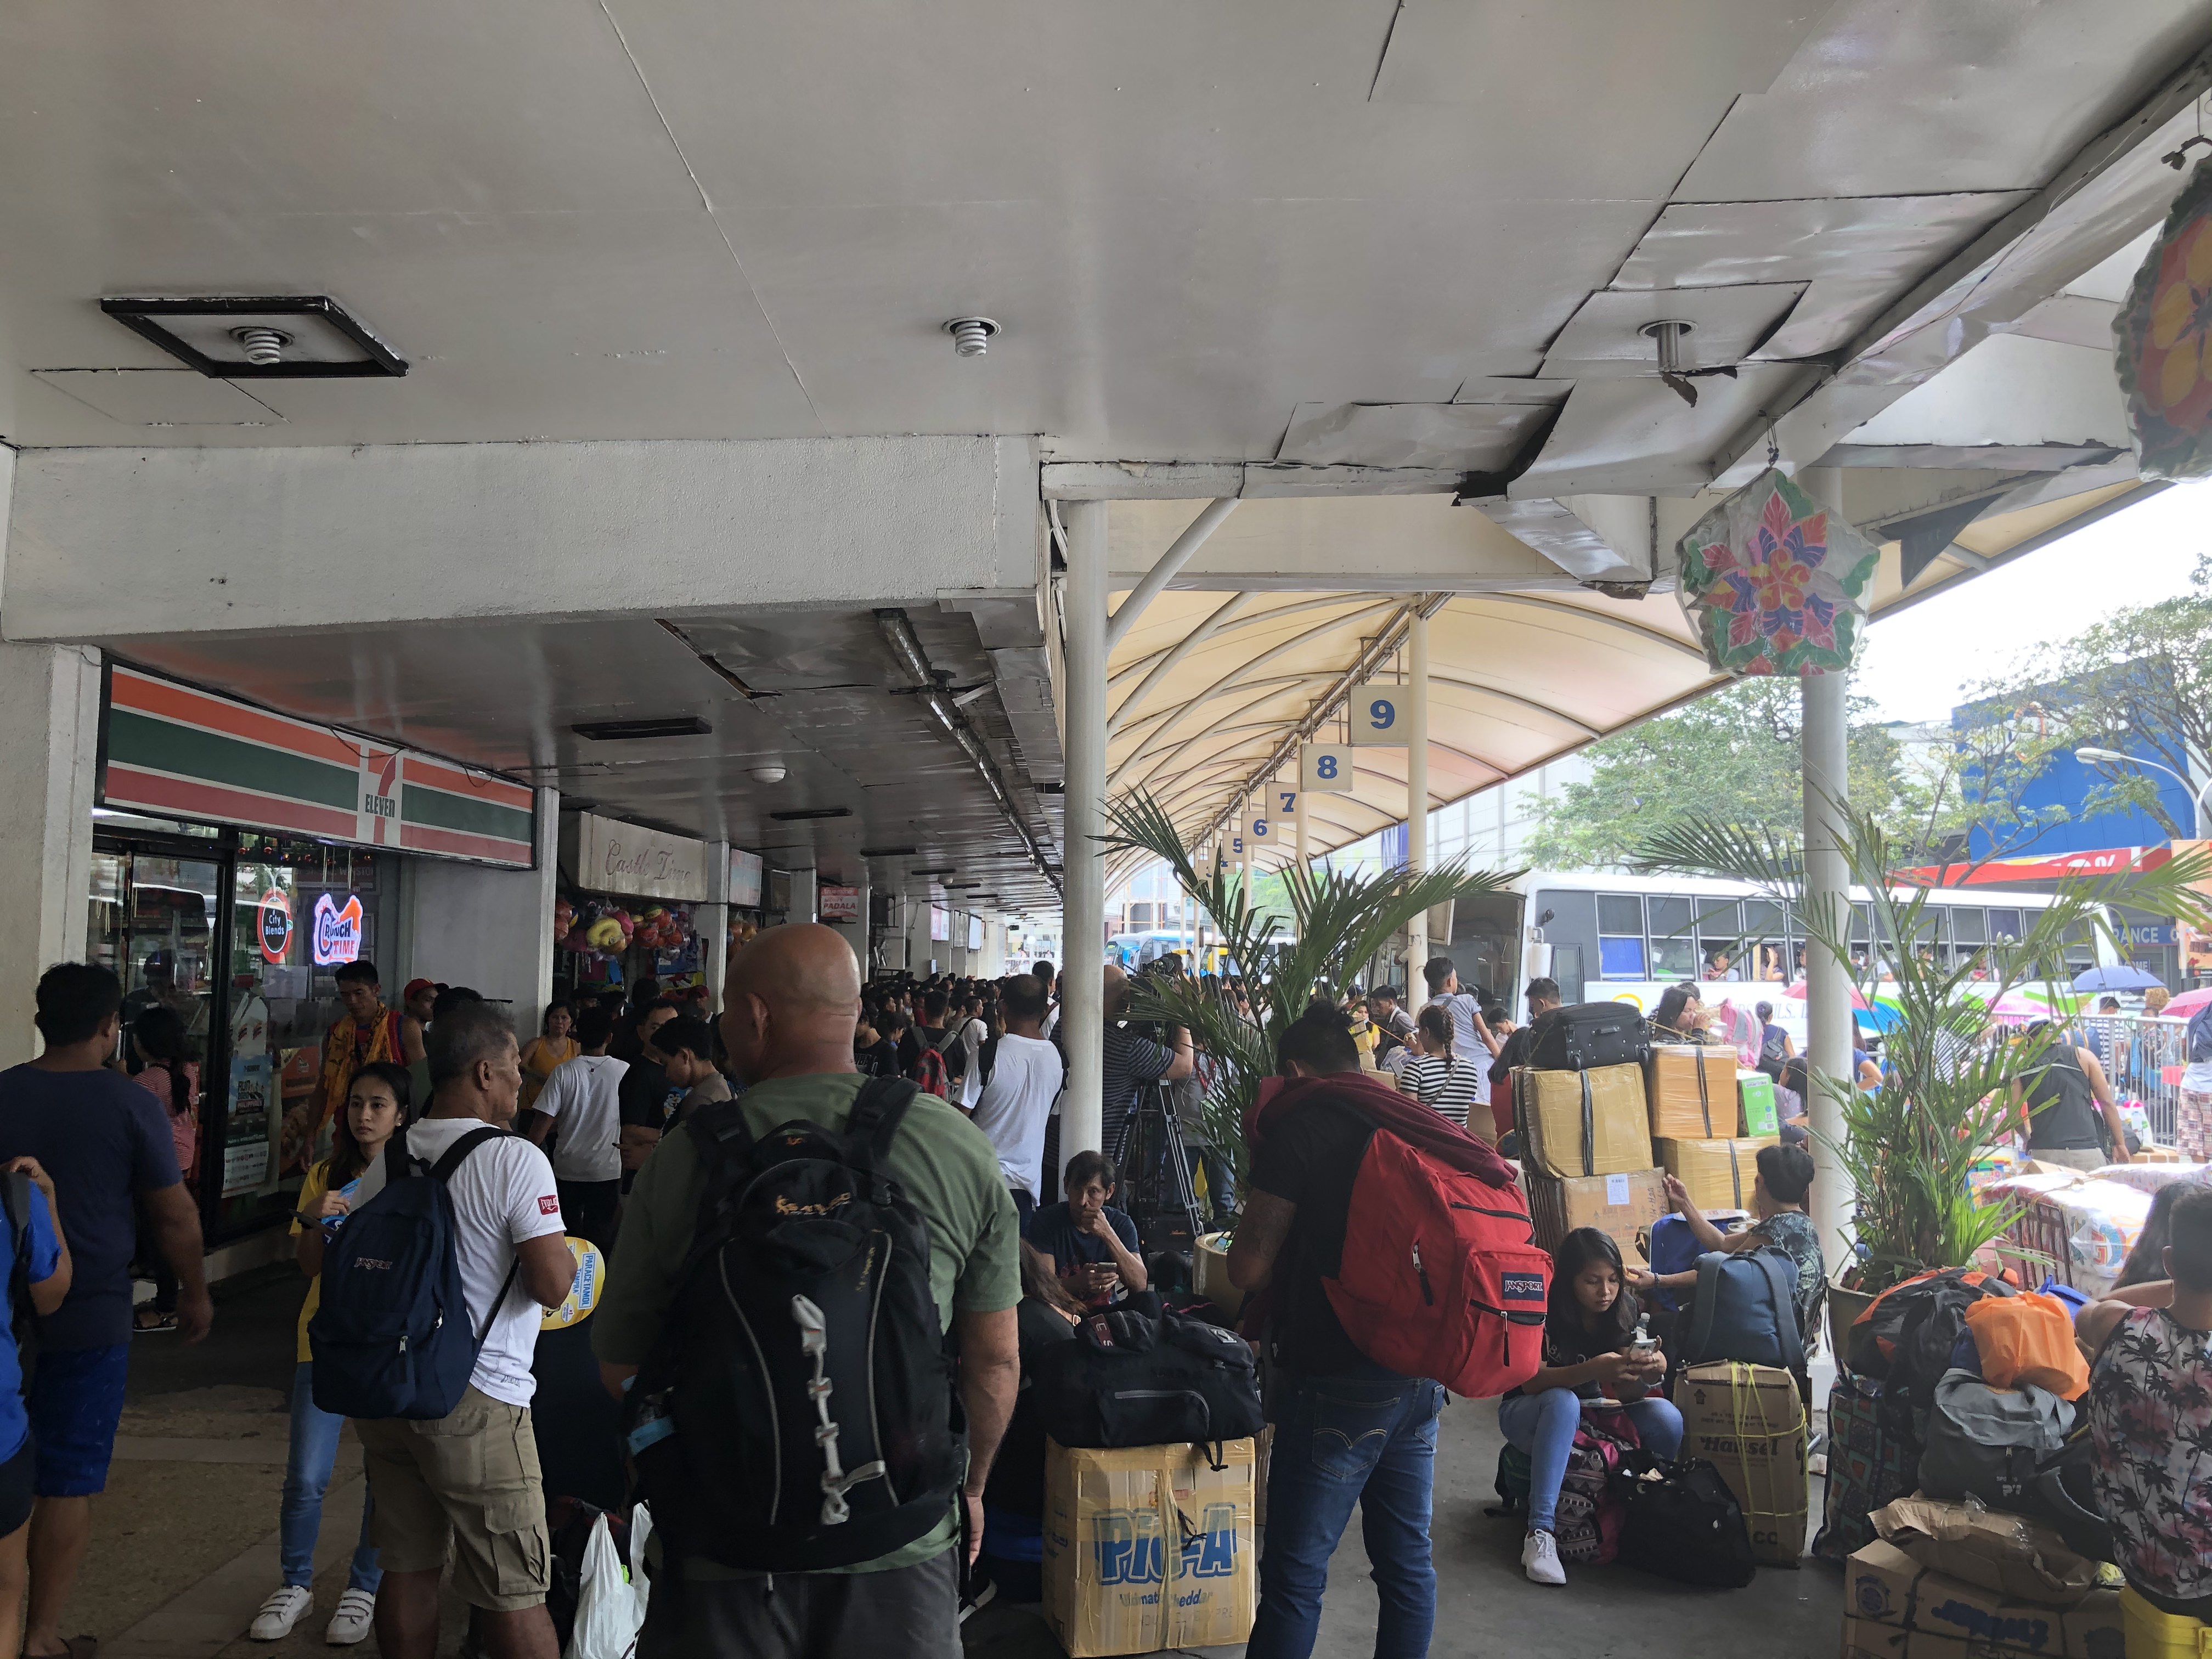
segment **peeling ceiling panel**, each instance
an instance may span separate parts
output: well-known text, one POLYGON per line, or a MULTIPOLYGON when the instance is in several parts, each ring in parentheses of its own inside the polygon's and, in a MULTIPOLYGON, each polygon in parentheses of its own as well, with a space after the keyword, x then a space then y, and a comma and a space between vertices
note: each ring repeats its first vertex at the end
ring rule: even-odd
POLYGON ((1536 463, 1510 487, 1515 498, 1587 494, 1690 494, 1712 481, 1714 452, 1763 408, 1781 405, 1785 392, 1808 372, 1790 365, 1747 365, 1735 379, 1713 375, 1698 379, 1699 403, 1692 409, 1656 378, 1589 380, 1577 386, 1536 463))
POLYGON ((2065 286, 2063 293, 2117 304, 2124 302, 2136 276, 2163 227, 2154 224, 2138 237, 2065 286))
POLYGON ((1276 459, 1308 464, 1498 471, 1509 465, 1550 412, 1544 404, 1327 404, 1313 403, 1299 404, 1276 459))
POLYGON ((137 427, 211 426, 258 427, 281 425, 284 417, 231 382, 206 377, 191 369, 51 369, 33 371, 34 378, 115 421, 137 427))
POLYGON ((1455 403, 1473 404, 1537 404, 1556 408, 1572 389, 1572 381, 1492 375, 1474 377, 1463 383, 1453 399, 1455 403))
POLYGON ((2000 331, 2109 353, 2117 350, 2114 327, 2121 306, 2114 301, 2072 292, 2061 292, 2031 310, 2019 322, 2000 331))
POLYGON ((1545 374, 1573 378, 1603 373, 1646 374, 1656 373, 1656 341, 1642 331, 1648 325, 1668 319, 1691 322, 1693 330, 1683 342, 1683 360, 1687 368, 1715 367, 1743 362, 1765 342, 1807 290, 1802 282, 1637 290, 1610 289, 1592 294, 1552 343, 1545 361, 1545 374))
POLYGON ((1942 372, 1905 394, 1848 435, 1851 445, 2027 446, 2050 443, 2102 445, 2118 450, 2130 447, 2130 436, 2109 345, 2095 349, 2015 334, 1998 334, 1983 340, 1942 372))
POLYGON ((1811 285, 1786 321, 1753 356, 1771 361, 1810 356, 1840 349, 1910 283, 2027 196, 2026 191, 1785 201, 1670 204, 1613 280, 1614 289, 1678 289, 1734 284, 1803 282, 1811 285))
POLYGON ((2212 13, 2198 0, 1940 0, 1939 3, 1901 4, 1896 0, 1838 0, 1769 89, 1747 88, 1673 194, 1674 200, 1722 202, 2005 190, 2037 187, 2081 146, 2118 119, 2212 37, 2212 13))

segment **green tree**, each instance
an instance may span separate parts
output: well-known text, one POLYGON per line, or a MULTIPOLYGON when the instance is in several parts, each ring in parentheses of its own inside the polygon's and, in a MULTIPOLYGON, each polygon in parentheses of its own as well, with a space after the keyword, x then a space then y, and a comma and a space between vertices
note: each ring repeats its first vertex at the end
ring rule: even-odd
MULTIPOLYGON (((1758 678, 1734 681, 1676 710, 1596 741, 1584 751, 1594 772, 1543 803, 1528 855, 1540 867, 1588 868, 1621 865, 1651 836, 1692 820, 1720 817, 1737 826, 1759 829, 1794 847, 1802 836, 1800 691, 1796 679, 1758 678)), ((1930 798, 1901 765, 1900 745, 1873 719, 1869 701, 1852 701, 1850 740, 1850 787, 1853 801, 1887 823, 1920 817, 1930 798)))

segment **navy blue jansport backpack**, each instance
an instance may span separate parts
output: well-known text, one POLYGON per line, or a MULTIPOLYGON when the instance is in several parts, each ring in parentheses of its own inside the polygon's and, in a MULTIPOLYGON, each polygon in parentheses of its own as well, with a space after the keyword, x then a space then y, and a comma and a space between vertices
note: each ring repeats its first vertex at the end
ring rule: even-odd
POLYGON ((402 1131, 386 1144, 387 1180, 383 1190, 348 1219, 325 1251, 319 1307, 308 1324, 313 1403, 323 1411, 353 1419, 441 1419, 458 1407, 469 1382, 481 1342, 515 1280, 517 1260, 479 1333, 469 1319, 456 1249, 454 1209, 445 1183, 473 1149, 509 1132, 488 1126, 464 1135, 432 1166, 407 1154, 402 1131))
POLYGON ((1779 1247, 1763 1245, 1740 1253, 1709 1252, 1698 1257, 1695 1301, 1681 1344, 1681 1360, 1686 1365, 1728 1360, 1802 1371, 1807 1362, 1793 1299, 1797 1282, 1797 1263, 1779 1247))

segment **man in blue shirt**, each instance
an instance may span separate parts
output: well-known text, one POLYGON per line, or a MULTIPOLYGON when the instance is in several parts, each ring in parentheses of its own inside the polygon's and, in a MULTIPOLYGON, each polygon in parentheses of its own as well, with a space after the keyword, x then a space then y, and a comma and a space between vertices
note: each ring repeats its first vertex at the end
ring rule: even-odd
POLYGON ((39 1363, 27 1404, 33 1445, 34 1540, 24 1654, 40 1659, 66 1654, 61 1617, 90 1540, 89 1497, 103 1489, 123 1400, 131 1331, 131 1261, 137 1242, 136 1205, 143 1203, 161 1253, 179 1278, 178 1328, 189 1342, 204 1339, 211 1322, 198 1208, 179 1176, 170 1127, 153 1095, 105 1066, 118 1043, 123 989, 112 971, 94 964, 62 963, 49 969, 38 983, 36 1022, 45 1045, 39 1059, 0 1073, 0 1159, 33 1158, 52 1179, 56 1206, 66 1218, 74 1267, 68 1293, 41 1327, 39 1363))
MULTIPOLYGON (((0 1628, 15 1630, 21 1618, 20 1587, 26 1582, 29 1525, 34 1505, 35 1451, 29 1443, 29 1419, 21 1394, 21 1369, 13 1330, 13 1316, 22 1310, 0 1308, 0 1628)), ((9 1267, 20 1257, 24 1262, 32 1312, 43 1318, 58 1310, 71 1284, 71 1262, 56 1223, 52 1179, 33 1158, 25 1157, 9 1161, 5 1170, 29 1177, 19 1194, 9 1182, 3 1230, 9 1267)))
POLYGON ((1063 1179, 1068 1200, 1036 1211, 1024 1230, 1024 1236, 1034 1248, 1053 1259, 1055 1272, 1073 1296, 1090 1307, 1103 1307, 1148 1285, 1147 1273, 1139 1255, 1139 1238, 1132 1218, 1108 1204, 1115 1191, 1117 1171, 1113 1162, 1097 1152, 1083 1152, 1069 1159, 1063 1179))

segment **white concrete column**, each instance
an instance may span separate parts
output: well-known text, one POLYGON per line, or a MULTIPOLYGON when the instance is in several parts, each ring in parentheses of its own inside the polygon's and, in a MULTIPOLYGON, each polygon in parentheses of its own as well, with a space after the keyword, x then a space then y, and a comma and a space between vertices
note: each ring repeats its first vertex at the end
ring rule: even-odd
MULTIPOLYGON (((1832 1146, 1844 1137, 1843 1110, 1823 1083, 1850 1083, 1855 1024, 1848 961, 1813 943, 1807 951, 1808 1062, 1815 1075, 1808 1102, 1816 1171, 1810 1206, 1828 1261, 1839 1263, 1848 1259, 1848 1230, 1856 1195, 1832 1146)), ((1838 930, 1848 939, 1849 876, 1841 848, 1845 833, 1839 809, 1848 803, 1847 674, 1808 676, 1801 679, 1806 905, 1829 905, 1838 930)), ((1801 471, 1798 483, 1835 518, 1841 518, 1841 477, 1832 468, 1801 471)))
POLYGON ((694 910, 695 927, 699 939, 701 965, 710 1010, 717 1016, 721 1009, 725 987, 728 939, 729 847, 726 842, 708 842, 707 864, 708 901, 694 910))
POLYGON ((536 790, 537 867, 523 872, 431 858, 410 858, 402 861, 402 891, 408 958, 403 969, 380 963, 388 997, 413 976, 473 988, 489 1000, 507 1005, 520 1041, 526 1043, 537 1034, 551 989, 556 953, 553 927, 557 890, 560 799, 557 789, 536 790))
MULTIPOLYGON (((1429 676, 1428 620, 1416 611, 1409 624, 1407 641, 1407 683, 1403 695, 1407 743, 1407 869, 1410 875, 1419 876, 1428 870, 1428 715, 1429 676)), ((1412 981, 1430 957, 1428 915, 1425 910, 1413 919, 1408 927, 1408 981, 1412 981)))
POLYGON ((1293 862, 1302 873, 1307 870, 1308 849, 1308 813, 1307 792, 1304 785, 1303 763, 1299 762, 1294 775, 1297 780, 1294 806, 1294 820, 1293 862))
MULTIPOLYGON (((99 740, 100 675, 99 653, 85 649, 0 643, 0 703, 9 713, 0 727, 0 914, 11 919, 15 947, 0 957, 0 1066, 33 1059, 40 1047, 33 1023, 35 984, 46 966, 87 960, 94 795, 99 740)), ((5 501, 4 471, 0 471, 0 501, 5 501)))
POLYGON ((1096 838, 1103 831, 1106 781, 1107 507, 1103 501, 1070 503, 1063 510, 1068 568, 1065 590, 1065 810, 1062 1031, 1069 1068, 1061 1113, 1060 1158, 1102 1146, 1103 946, 1106 893, 1104 853, 1096 838))

